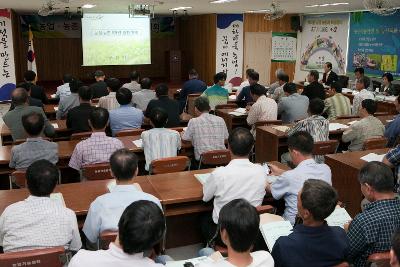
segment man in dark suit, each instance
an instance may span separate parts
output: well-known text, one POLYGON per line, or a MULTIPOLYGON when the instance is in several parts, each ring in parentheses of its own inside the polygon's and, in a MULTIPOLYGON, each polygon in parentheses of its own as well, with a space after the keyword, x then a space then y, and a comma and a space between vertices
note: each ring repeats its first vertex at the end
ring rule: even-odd
POLYGON ((145 112, 145 116, 149 118, 151 113, 152 109, 157 107, 162 108, 168 113, 168 119, 166 127, 170 128, 173 127, 179 127, 180 125, 180 115, 179 102, 175 100, 170 99, 168 95, 168 86, 165 84, 161 84, 156 87, 155 92, 156 90, 156 95, 158 99, 154 99, 150 101, 145 112))
POLYGON ((86 86, 79 87, 78 95, 79 94, 80 105, 73 108, 68 111, 67 116, 66 124, 68 129, 71 129, 73 133, 91 131, 88 120, 93 107, 91 105, 92 92, 90 87, 86 86))
POLYGON ((319 77, 319 73, 315 70, 311 70, 313 71, 310 71, 307 77, 309 84, 310 85, 305 86, 304 91, 303 89, 302 95, 306 96, 311 100, 315 98, 319 98, 322 100, 326 99, 325 98, 325 90, 322 84, 318 82, 319 77))
POLYGON ((29 70, 25 72, 24 77, 25 82, 30 84, 30 89, 31 91, 30 96, 37 99, 41 100, 43 104, 47 104, 48 103, 48 99, 45 92, 44 88, 41 86, 36 85, 37 80, 37 76, 35 72, 30 70, 29 70))
POLYGON ((323 77, 321 81, 324 84, 328 86, 329 86, 334 82, 338 81, 338 75, 334 72, 332 70, 332 63, 330 62, 326 62, 324 65, 324 72, 323 77))
MULTIPOLYGON (((27 91, 28 95, 28 105, 31 106, 43 107, 43 104, 41 100, 39 99, 34 98, 30 96, 31 92, 31 84, 29 83, 21 83, 16 86, 18 88, 23 88, 27 91)), ((14 103, 12 101, 9 111, 13 110, 15 107, 14 103)))
POLYGON ((96 82, 91 85, 90 86, 90 87, 92 91, 92 98, 95 99, 105 96, 109 94, 107 87, 107 85, 104 80, 105 80, 105 75, 103 71, 99 70, 98 70, 96 71, 95 71, 94 75, 96 82))
POLYGON ((188 94, 202 93, 207 89, 207 85, 202 81, 198 79, 198 74, 196 70, 195 69, 191 69, 188 74, 189 78, 189 80, 184 83, 182 88, 180 92, 179 100, 180 104, 180 112, 183 112, 184 109, 186 104, 188 94))

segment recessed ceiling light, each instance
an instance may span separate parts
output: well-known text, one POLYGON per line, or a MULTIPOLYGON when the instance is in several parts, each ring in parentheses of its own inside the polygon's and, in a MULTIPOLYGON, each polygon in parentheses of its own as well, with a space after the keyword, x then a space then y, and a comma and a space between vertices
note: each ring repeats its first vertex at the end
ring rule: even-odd
POLYGON ((254 10, 244 11, 247 13, 264 13, 272 11, 269 9, 263 9, 261 10, 254 10))
POLYGON ((210 3, 215 4, 225 3, 239 1, 237 0, 213 0, 215 1, 210 1, 210 3))
POLYGON ((175 7, 177 8, 172 8, 168 10, 173 11, 184 10, 190 9, 193 7, 175 7))
POLYGON ((347 5, 350 3, 344 2, 340 2, 336 3, 329 3, 321 4, 307 5, 304 7, 308 8, 323 7, 334 6, 343 5, 347 5))
POLYGON ((97 5, 91 4, 86 4, 82 6, 82 8, 87 9, 93 8, 97 5))

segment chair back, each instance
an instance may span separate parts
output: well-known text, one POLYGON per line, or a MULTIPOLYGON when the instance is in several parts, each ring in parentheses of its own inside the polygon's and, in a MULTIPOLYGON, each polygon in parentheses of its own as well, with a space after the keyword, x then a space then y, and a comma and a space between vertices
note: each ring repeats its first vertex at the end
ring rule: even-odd
POLYGON ((240 77, 235 77, 233 78, 228 82, 232 84, 232 86, 237 87, 235 86, 240 86, 242 82, 242 78, 240 77))
POLYGON ((79 133, 75 133, 71 135, 71 140, 85 140, 89 138, 91 136, 92 132, 83 132, 79 133))
POLYGON ((18 170, 19 171, 14 171, 10 176, 10 189, 12 189, 12 183, 14 182, 17 186, 21 188, 25 188, 27 186, 26 182, 26 171, 18 170))
POLYGON ((315 142, 314 144, 313 151, 313 155, 323 155, 332 154, 336 153, 337 149, 337 148, 339 144, 338 140, 327 140, 329 141, 325 141, 315 142))
POLYGON ((101 231, 99 242, 99 249, 107 250, 109 246, 110 243, 114 242, 117 236, 118 232, 118 231, 107 230, 102 232, 101 231))
POLYGON ((384 137, 379 137, 375 138, 371 138, 364 141, 363 146, 363 150, 379 149, 384 148, 386 147, 388 140, 384 137))
POLYGON ((30 250, 17 252, 12 252, 0 254, 0 266, 3 267, 26 266, 43 267, 62 267, 66 262, 66 258, 65 251, 64 247, 53 247, 55 248, 50 248, 30 250))
POLYGON ((368 258, 367 262, 367 266, 386 267, 390 267, 390 252, 388 251, 386 252, 382 252, 371 254, 368 258))
POLYGON ((171 157, 155 160, 151 162, 149 170, 149 174, 157 174, 170 173, 183 171, 187 169, 188 167, 190 170, 190 161, 188 157, 184 156, 177 156, 175 157, 171 157))
POLYGON ((283 124, 282 120, 270 120, 266 121, 259 121, 255 123, 255 125, 256 127, 261 126, 276 125, 281 125, 283 124))
POLYGON ((200 159, 199 166, 199 170, 201 167, 201 165, 220 166, 224 166, 226 165, 230 162, 231 158, 230 151, 226 149, 222 150, 214 150, 205 152, 201 154, 200 159))
POLYGON ((220 109, 227 109, 234 108, 238 108, 238 105, 235 103, 226 103, 228 104, 223 104, 217 105, 215 106, 215 110, 220 109))
POLYGON ((195 99, 201 96, 201 94, 199 93, 195 94, 189 94, 187 98, 186 106, 185 108, 187 109, 187 113, 193 116, 195 116, 195 110, 194 103, 195 99))
POLYGON ((391 115, 387 112, 375 112, 374 114, 375 118, 377 116, 386 116, 391 115))
POLYGON ((95 163, 97 164, 93 164, 85 165, 82 169, 82 176, 86 178, 88 180, 101 180, 112 179, 110 164, 108 163, 95 163))
POLYGON ((350 119, 361 118, 357 115, 345 115, 341 116, 338 116, 337 119, 350 119))
POLYGON ((144 133, 145 129, 126 129, 128 130, 124 130, 117 132, 115 136, 117 137, 130 136, 140 136, 143 131, 144 133))
POLYGON ((276 208, 270 205, 261 205, 256 207, 258 214, 263 214, 268 213, 275 214, 276 210, 276 208))

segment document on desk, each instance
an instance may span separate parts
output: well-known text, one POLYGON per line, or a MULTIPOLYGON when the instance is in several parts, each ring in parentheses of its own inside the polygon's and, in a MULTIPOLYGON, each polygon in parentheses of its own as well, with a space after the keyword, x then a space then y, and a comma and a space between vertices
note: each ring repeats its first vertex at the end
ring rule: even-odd
POLYGON ((245 112, 247 112, 245 108, 238 108, 233 111, 235 112, 245 114, 247 113, 245 112))
POLYGON ((59 127, 58 128, 58 123, 52 123, 52 127, 53 125, 54 129, 58 129, 59 127))
MULTIPOLYGON (((107 184, 107 188, 110 193, 116 186, 116 180, 112 179, 114 180, 112 180, 107 184)), ((142 191, 143 191, 143 190, 140 185, 141 184, 136 183, 131 184, 136 187, 137 190, 142 191)))
POLYGON ((353 124, 358 122, 358 120, 353 120, 355 121, 351 121, 346 124, 350 125, 354 125, 353 124))
POLYGON ((350 221, 351 221, 351 218, 347 211, 343 208, 339 207, 340 208, 336 208, 331 214, 331 215, 326 218, 326 221, 329 226, 338 226, 342 228, 344 228, 344 225, 350 221))
POLYGON ((277 125, 279 126, 273 126, 271 127, 277 130, 282 132, 286 132, 291 128, 287 126, 283 126, 277 125))
POLYGON ((229 100, 236 100, 236 95, 229 95, 229 100))
POLYGON ((54 110, 57 111, 58 111, 58 106, 54 106, 54 110))
POLYGON ((245 113, 235 112, 237 111, 234 111, 227 113, 234 116, 241 116, 245 115, 245 113))
POLYGON ((50 98, 51 97, 53 99, 57 98, 56 97, 56 94, 51 94, 50 98))
POLYGON ((62 193, 51 193, 50 195, 50 199, 53 199, 60 203, 61 205, 66 206, 65 203, 62 193))
POLYGON ((138 148, 143 148, 143 146, 142 139, 140 139, 132 141, 138 148))
POLYGON ((385 96, 384 99, 386 101, 394 102, 396 100, 397 96, 385 96))
POLYGON ((272 249, 277 239, 282 236, 287 236, 292 232, 293 228, 289 221, 276 221, 274 222, 270 222, 260 225, 260 230, 267 245, 269 249, 269 251, 272 251, 272 249))
POLYGON ((360 158, 361 159, 368 162, 375 161, 382 162, 383 158, 384 158, 385 154, 381 154, 381 155, 374 153, 370 153, 360 158))
POLYGON ((350 127, 349 126, 344 124, 338 123, 329 123, 329 131, 334 131, 342 129, 346 129, 350 127))
POLYGON ((212 173, 207 173, 203 174, 194 174, 194 175, 199 182, 203 185, 206 183, 211 174, 212 173))

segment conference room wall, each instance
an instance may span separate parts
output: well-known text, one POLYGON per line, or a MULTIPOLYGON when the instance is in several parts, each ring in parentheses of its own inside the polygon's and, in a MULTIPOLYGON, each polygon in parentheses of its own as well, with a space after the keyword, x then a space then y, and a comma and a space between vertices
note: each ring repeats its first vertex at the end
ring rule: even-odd
MULTIPOLYGON (((179 50, 179 28, 177 22, 175 35, 158 37, 152 33, 151 40, 151 52, 152 64, 147 65, 129 66, 106 66, 86 67, 82 66, 82 40, 79 38, 34 38, 34 47, 36 55, 38 74, 40 80, 45 81, 50 81, 61 80, 63 73, 71 73, 75 76, 85 80, 92 79, 93 72, 98 69, 102 69, 108 77, 127 78, 130 72, 134 69, 139 71, 143 76, 147 76, 155 78, 168 78, 165 53, 170 50, 179 50)), ((28 47, 28 42, 26 37, 22 37, 20 22, 20 17, 16 15, 13 22, 14 28, 15 57, 16 65, 16 76, 18 81, 23 81, 23 74, 27 69, 26 55, 28 47)))

